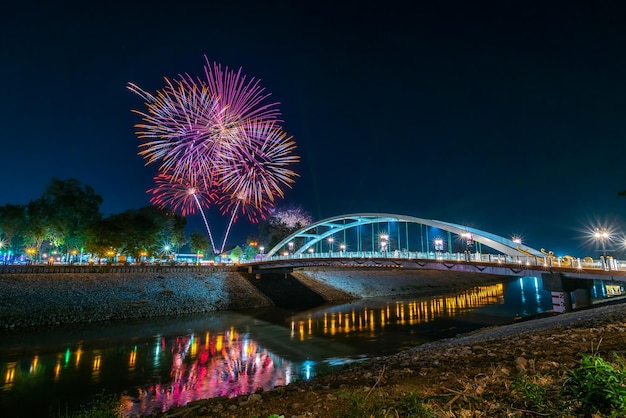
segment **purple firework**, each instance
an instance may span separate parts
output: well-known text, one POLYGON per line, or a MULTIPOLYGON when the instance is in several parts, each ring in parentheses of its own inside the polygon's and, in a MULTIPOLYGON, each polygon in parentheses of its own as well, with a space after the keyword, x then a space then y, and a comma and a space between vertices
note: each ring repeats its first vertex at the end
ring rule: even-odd
POLYGON ((231 212, 231 217, 222 246, 222 251, 232 224, 237 218, 239 209, 252 222, 257 222, 261 219, 265 219, 267 214, 271 209, 277 196, 283 197, 282 186, 290 186, 297 174, 287 167, 299 161, 299 157, 293 154, 296 146, 294 140, 281 130, 275 122, 254 121, 241 128, 239 135, 240 140, 223 156, 224 162, 216 173, 221 181, 222 192, 226 195, 221 200, 221 207, 224 214, 231 212))
POLYGON ((173 82, 165 78, 166 87, 155 95, 145 92, 132 83, 127 88, 146 99, 147 112, 133 111, 142 116, 143 123, 137 124, 137 136, 144 141, 139 146, 141 155, 146 159, 148 164, 161 161, 160 171, 170 173, 175 178, 188 178, 211 177, 213 169, 210 158, 214 152, 207 129, 218 111, 216 99, 210 92, 206 84, 196 83, 189 77, 173 82))
POLYGON ((296 147, 295 142, 274 122, 254 121, 241 128, 240 139, 229 151, 223 155, 223 163, 217 171, 223 193, 233 196, 247 204, 262 207, 269 202, 274 202, 275 197, 283 197, 283 187, 292 185, 297 174, 288 167, 299 161, 299 156, 292 154, 296 147))
POLYGON ((277 102, 268 102, 269 95, 253 77, 249 79, 241 73, 211 62, 205 56, 204 79, 195 79, 185 73, 172 81, 165 78, 166 86, 155 94, 148 93, 130 82, 127 88, 145 99, 147 111, 133 111, 142 117, 142 122, 136 125, 140 151, 147 164, 160 163, 161 174, 155 178, 157 185, 153 190, 153 203, 171 206, 185 214, 193 213, 194 200, 202 213, 201 197, 205 192, 207 205, 214 201, 216 193, 221 196, 220 206, 224 214, 231 213, 231 218, 224 240, 223 248, 231 226, 240 211, 254 222, 264 218, 273 205, 276 197, 283 197, 282 187, 292 185, 296 174, 287 167, 300 159, 292 153, 296 143, 278 127, 280 114, 277 102))

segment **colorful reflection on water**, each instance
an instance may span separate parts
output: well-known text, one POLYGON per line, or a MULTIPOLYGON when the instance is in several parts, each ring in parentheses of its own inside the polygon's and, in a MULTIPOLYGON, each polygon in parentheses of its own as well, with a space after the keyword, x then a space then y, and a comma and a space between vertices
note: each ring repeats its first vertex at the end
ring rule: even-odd
MULTIPOLYGON (((277 386, 288 384, 293 377, 290 363, 273 354, 259 345, 246 334, 239 334, 234 328, 217 335, 207 332, 203 335, 192 334, 173 338, 169 342, 163 337, 156 339, 154 361, 158 362, 166 356, 171 366, 168 380, 139 388, 136 394, 122 396, 122 407, 123 416, 133 416, 150 414, 155 409, 166 410, 174 406, 183 405, 195 400, 221 396, 230 397, 254 392, 260 389, 267 390, 277 386)), ((136 349, 131 352, 129 364, 133 368, 137 356, 136 349)))
MULTIPOLYGON (((62 331, 13 341, 0 339, 0 399, 4 416, 59 416, 76 409, 103 391, 120 395, 120 408, 124 417, 147 415, 197 400, 220 396, 230 397, 284 385, 296 380, 309 379, 323 368, 372 356, 389 354, 424 342, 452 336, 488 325, 511 322, 515 316, 535 314, 551 308, 551 293, 542 290, 540 280, 532 277, 475 288, 454 295, 406 300, 371 300, 276 315, 279 310, 257 314, 223 313, 172 321, 169 329, 158 322, 140 322, 131 326, 113 325, 109 328, 81 333, 64 335, 62 331)), ((596 285, 592 293, 596 296, 623 294, 624 287, 596 285)))

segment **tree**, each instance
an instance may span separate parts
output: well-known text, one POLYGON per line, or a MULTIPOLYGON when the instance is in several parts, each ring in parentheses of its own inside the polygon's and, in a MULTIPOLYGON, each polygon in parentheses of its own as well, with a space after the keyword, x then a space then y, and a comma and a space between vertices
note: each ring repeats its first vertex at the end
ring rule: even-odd
POLYGON ((121 224, 117 222, 116 216, 111 216, 92 223, 85 228, 85 243, 84 247, 85 251, 95 256, 99 259, 106 256, 111 252, 118 253, 123 246, 122 241, 123 232, 121 224))
POLYGON ((148 206, 140 209, 141 212, 155 220, 160 225, 159 240, 160 243, 166 243, 171 246, 173 252, 178 253, 181 247, 187 243, 187 242, 184 230, 187 222, 186 218, 169 209, 164 208, 160 208, 156 206, 148 206))
POLYGON ((213 254, 213 250, 211 247, 210 242, 206 234, 196 231, 191 233, 189 239, 189 244, 191 251, 197 254, 201 253, 208 254, 213 254))
POLYGON ((22 230, 25 244, 33 249, 34 253, 30 254, 36 259, 38 259, 42 244, 45 240, 53 238, 51 215, 53 209, 45 199, 41 198, 28 202, 26 208, 26 218, 22 230))
POLYGON ((23 228, 26 222, 26 207, 22 205, 5 204, 7 205, 0 206, 0 237, 8 250, 16 253, 22 237, 21 234, 23 228))
POLYGON ((234 263, 238 263, 241 258, 243 254, 243 250, 240 246, 236 246, 236 247, 232 249, 229 255, 230 260, 234 262, 234 263))
POLYGON ((79 180, 72 178, 64 181, 53 177, 41 198, 46 202, 47 207, 53 208, 48 215, 50 238, 54 243, 56 247, 61 247, 69 257, 70 250, 83 248, 86 241, 85 233, 88 226, 102 218, 99 209, 103 201, 102 197, 96 193, 92 187, 83 185, 79 180))
POLYGON ((122 230, 122 244, 120 252, 131 255, 138 260, 142 253, 154 254, 158 252, 159 248, 161 227, 158 222, 158 218, 152 209, 142 208, 138 210, 129 210, 121 214, 115 216, 115 221, 118 222, 122 230))

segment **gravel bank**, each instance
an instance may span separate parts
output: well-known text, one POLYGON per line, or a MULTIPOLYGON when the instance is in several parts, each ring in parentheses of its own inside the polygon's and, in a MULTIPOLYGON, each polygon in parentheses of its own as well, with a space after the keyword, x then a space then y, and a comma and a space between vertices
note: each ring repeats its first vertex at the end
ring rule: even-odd
POLYGON ((0 275, 0 330, 124 319, 175 315, 268 306, 272 305, 271 301, 235 271, 217 271, 212 273, 102 273, 8 274, 0 275))

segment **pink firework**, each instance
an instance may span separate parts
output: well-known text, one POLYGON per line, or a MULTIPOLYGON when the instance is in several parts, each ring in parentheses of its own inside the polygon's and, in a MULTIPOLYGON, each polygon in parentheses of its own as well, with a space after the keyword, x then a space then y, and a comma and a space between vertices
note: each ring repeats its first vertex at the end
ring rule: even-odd
POLYGON ((206 59, 205 71, 206 81, 198 79, 194 80, 190 75, 180 76, 179 80, 170 81, 166 78, 166 87, 154 96, 129 82, 128 88, 146 100, 147 112, 134 111, 142 117, 143 123, 137 124, 137 136, 144 141, 140 145, 140 153, 147 161, 147 165, 161 160, 160 172, 170 171, 176 177, 197 177, 198 172, 211 178, 215 168, 221 162, 221 153, 228 150, 239 141, 238 135, 240 127, 252 120, 277 120, 280 114, 277 102, 264 104, 269 96, 254 78, 247 80, 240 70, 235 72, 216 63, 212 64, 206 59))
POLYGON ((150 202, 158 207, 169 207, 176 211, 180 211, 183 216, 195 213, 196 209, 200 211, 213 248, 215 248, 213 237, 207 220, 203 210, 203 206, 207 207, 217 200, 217 195, 205 186, 204 182, 198 182, 195 178, 185 181, 176 178, 170 174, 160 173, 154 179, 156 186, 147 191, 152 195, 150 202))
POLYGON ((202 214, 210 237, 211 233, 202 208, 216 201, 216 194, 222 196, 219 203, 224 214, 230 213, 231 217, 222 246, 222 251, 231 227, 240 212, 253 222, 264 219, 278 197, 283 197, 283 187, 290 187, 297 175, 288 166, 300 160, 294 153, 295 142, 280 129, 278 103, 268 101, 269 96, 254 78, 248 78, 240 72, 210 62, 205 56, 204 79, 183 75, 171 81, 166 78, 166 86, 155 94, 148 93, 130 82, 127 88, 145 99, 146 111, 133 111, 142 117, 142 122, 136 125, 140 151, 147 164, 158 163, 161 174, 155 178, 156 187, 150 190, 153 195, 151 201, 156 204, 169 206, 185 215, 193 213, 197 207, 202 214))
POLYGON ((222 246, 223 250, 231 225, 237 218, 239 209, 251 222, 257 222, 261 219, 265 219, 266 215, 273 206, 276 197, 283 197, 283 186, 290 187, 297 175, 288 167, 299 161, 299 157, 293 154, 296 146, 294 141, 273 122, 254 121, 241 128, 239 135, 240 141, 232 147, 231 152, 223 154, 224 162, 216 174, 220 179, 222 192, 226 196, 220 200, 223 214, 230 212, 231 217, 222 246))
POLYGON ((296 147, 295 142, 274 122, 255 121, 243 126, 239 135, 240 141, 231 148, 230 152, 223 154, 223 163, 217 171, 223 193, 232 196, 246 204, 251 204, 257 207, 262 207, 268 203, 273 203, 275 198, 284 196, 283 187, 290 187, 297 174, 288 167, 299 161, 299 156, 292 154, 296 147))
POLYGON ((173 82, 165 78, 166 87, 155 95, 146 92, 133 84, 129 84, 128 88, 146 99, 147 112, 133 111, 142 116, 143 123, 136 125, 138 138, 144 140, 139 146, 141 155, 147 160, 146 164, 161 161, 160 171, 170 173, 176 178, 199 177, 198 173, 211 177, 212 167, 210 158, 215 151, 207 131, 215 117, 217 111, 217 102, 206 84, 197 83, 189 77, 173 82))
POLYGON ((150 202, 155 205, 161 207, 168 207, 179 212, 184 216, 191 214, 202 207, 207 207, 218 199, 216 194, 211 192, 200 183, 192 180, 186 182, 175 178, 171 175, 162 173, 154 177, 155 187, 148 190, 151 195, 150 202))
POLYGON ((263 104, 265 100, 270 97, 270 93, 265 93, 265 89, 259 86, 259 81, 252 78, 246 81, 246 76, 241 73, 241 68, 236 72, 229 70, 227 66, 223 71, 219 63, 211 63, 205 55, 206 64, 204 68, 209 89, 218 102, 218 114, 216 128, 226 132, 239 127, 247 121, 255 120, 278 121, 280 114, 278 108, 279 102, 263 104))
MULTIPOLYGON (((231 214, 231 223, 235 222, 240 214, 244 215, 251 223, 256 223, 266 219, 273 209, 275 207, 271 201, 263 206, 257 206, 245 200, 243 196, 238 197, 236 196, 229 196, 225 195, 217 202, 223 215, 231 214)), ((228 230, 226 234, 228 237, 228 230)))

